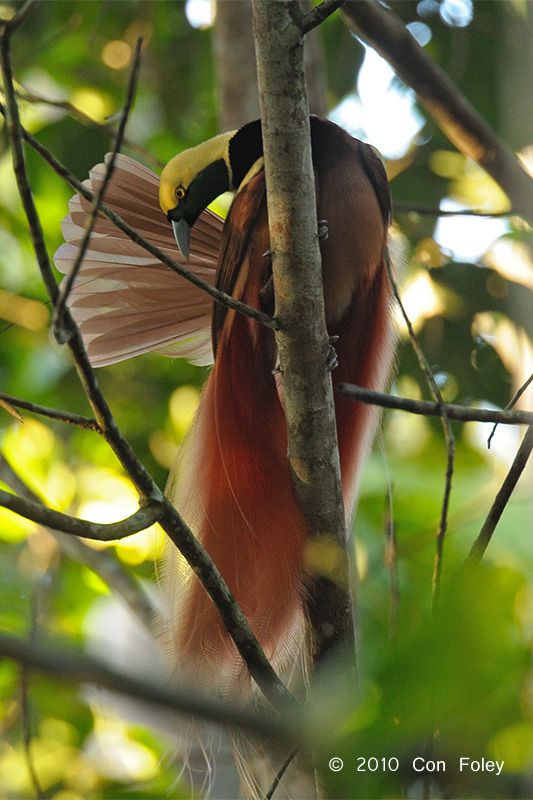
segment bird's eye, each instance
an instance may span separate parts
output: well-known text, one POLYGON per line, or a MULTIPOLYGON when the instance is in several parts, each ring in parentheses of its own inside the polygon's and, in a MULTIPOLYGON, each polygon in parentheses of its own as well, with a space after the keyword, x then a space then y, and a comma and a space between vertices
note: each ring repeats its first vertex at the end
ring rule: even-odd
POLYGON ((175 190, 175 196, 178 200, 182 200, 185 196, 186 193, 184 188, 180 186, 177 186, 175 190))

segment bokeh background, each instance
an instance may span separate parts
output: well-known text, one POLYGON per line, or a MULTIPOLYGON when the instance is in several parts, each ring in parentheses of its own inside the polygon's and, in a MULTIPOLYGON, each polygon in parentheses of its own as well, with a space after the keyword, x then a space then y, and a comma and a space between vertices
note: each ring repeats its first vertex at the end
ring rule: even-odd
MULTIPOLYGON (((500 426, 488 450, 489 425, 454 423, 456 454, 439 615, 432 614, 432 578, 437 526, 443 501, 446 454, 440 421, 387 411, 381 433, 365 471, 354 529, 354 547, 357 552, 360 695, 346 698, 331 673, 314 712, 325 734, 321 763, 330 797, 422 797, 422 778, 410 766, 435 732, 434 755, 446 762, 446 772, 435 774, 432 796, 526 798, 533 794, 533 689, 531 670, 533 571, 533 501, 531 468, 522 478, 478 570, 467 572, 462 565, 509 467, 522 435, 518 428, 500 426), (459 771, 460 756, 506 761, 501 775, 459 771), (359 757, 398 758, 398 769, 357 771, 359 757), (334 775, 326 766, 330 756, 343 757, 345 768, 334 775), (386 542, 393 524, 395 556, 386 542)), ((503 408, 533 370, 533 240, 530 225, 515 216, 438 218, 438 210, 474 209, 499 214, 509 211, 508 199, 474 162, 457 152, 384 61, 355 37, 336 14, 322 25, 314 57, 313 90, 324 113, 379 148, 387 161, 397 212, 395 226, 407 255, 401 281, 405 305, 446 401, 503 408)), ((112 146, 107 126, 123 104, 135 39, 144 36, 142 72, 126 136, 142 149, 123 149, 156 170, 177 152, 217 133, 225 123, 220 90, 221 57, 216 45, 216 6, 206 0, 50 1, 37 4, 12 42, 23 124, 81 180, 112 146)), ((25 684, 18 666, 0 660, 0 795, 10 798, 33 797, 38 783, 45 797, 62 799, 190 797, 171 756, 173 720, 93 690, 77 690, 35 674, 25 684), (31 746, 24 745, 25 719, 31 727, 31 746)), ((143 676, 161 668, 152 635, 117 590, 109 569, 131 575, 159 603, 155 565, 162 546, 152 528, 114 545, 89 545, 98 557, 93 564, 38 526, 0 509, 0 627, 21 636, 37 630, 143 676)), ((395 0, 391 8, 492 127, 533 168, 533 5, 525 0, 395 0)), ((68 353, 54 343, 49 330, 50 310, 36 264, 13 177, 6 128, 0 118, 0 390, 41 404, 86 414, 90 411, 68 353)), ((4 457, 35 493, 59 510, 102 522, 119 519, 136 510, 136 495, 110 450, 96 435, 24 413, 22 423, 0 408, 0 440, 4 457)), ((208 370, 174 359, 148 355, 98 370, 99 381, 125 435, 161 487, 195 409, 208 370)), ((29 172, 50 255, 58 247, 71 190, 28 148, 29 172)), ((431 397, 400 319, 400 345, 393 392, 415 398, 431 397)), ((3 2, 0 15, 10 17, 19 5, 3 2)), ((525 392, 518 407, 533 408, 531 393, 525 392)))

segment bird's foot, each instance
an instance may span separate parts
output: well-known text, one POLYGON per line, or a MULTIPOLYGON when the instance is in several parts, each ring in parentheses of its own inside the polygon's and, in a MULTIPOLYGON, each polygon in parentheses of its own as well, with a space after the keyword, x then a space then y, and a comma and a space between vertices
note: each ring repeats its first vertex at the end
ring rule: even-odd
POLYGON ((318 222, 317 233, 317 237, 320 241, 324 241, 328 238, 329 234, 328 223, 326 219, 319 219, 318 222))
POLYGON ((339 337, 337 336, 330 336, 329 339, 329 344, 328 353, 326 359, 326 367, 328 371, 332 371, 334 369, 338 366, 338 357, 334 345, 338 341, 339 337))

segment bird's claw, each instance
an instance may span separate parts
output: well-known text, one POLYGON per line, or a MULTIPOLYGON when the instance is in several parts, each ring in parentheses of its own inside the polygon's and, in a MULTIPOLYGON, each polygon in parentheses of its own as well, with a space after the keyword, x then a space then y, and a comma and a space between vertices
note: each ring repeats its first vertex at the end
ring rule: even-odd
POLYGON ((317 238, 322 241, 324 241, 328 238, 329 234, 328 223, 326 219, 320 219, 318 221, 317 234, 317 238))
POLYGON ((334 369, 338 366, 338 357, 334 345, 339 339, 338 335, 329 337, 329 342, 328 353, 326 359, 326 367, 328 371, 332 371, 334 369))

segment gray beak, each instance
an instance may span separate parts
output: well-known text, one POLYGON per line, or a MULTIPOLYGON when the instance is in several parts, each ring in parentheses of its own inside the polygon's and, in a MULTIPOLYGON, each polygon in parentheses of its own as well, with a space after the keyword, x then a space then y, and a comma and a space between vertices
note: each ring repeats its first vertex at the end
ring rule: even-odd
POLYGON ((190 250, 190 228, 185 219, 178 220, 180 221, 171 220, 171 222, 175 237, 178 247, 185 259, 189 260, 190 250))

